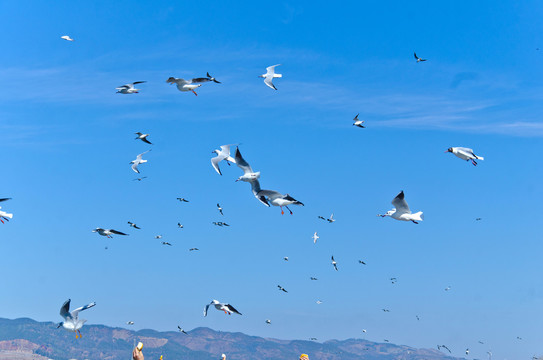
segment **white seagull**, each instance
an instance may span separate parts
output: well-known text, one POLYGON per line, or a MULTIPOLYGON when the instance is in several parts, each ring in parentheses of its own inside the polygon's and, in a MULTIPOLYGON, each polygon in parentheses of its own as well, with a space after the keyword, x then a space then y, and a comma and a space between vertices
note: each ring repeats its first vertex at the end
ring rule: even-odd
POLYGON ((131 94, 138 93, 140 89, 136 89, 134 86, 138 84, 144 83, 147 81, 138 81, 131 83, 120 86, 116 88, 114 88, 118 91, 115 93, 127 94, 131 94))
POLYGON ((473 150, 469 148, 459 147, 449 147, 446 152, 450 152, 452 153, 459 158, 467 161, 471 160, 472 164, 477 167, 477 161, 476 163, 475 159, 482 160, 484 160, 484 157, 478 156, 474 154, 473 150))
POLYGON ((144 142, 148 144, 153 144, 146 138, 151 134, 144 134, 140 132, 137 132, 134 134, 139 135, 134 139, 138 140, 138 139, 143 141, 144 142))
POLYGON ((215 150, 211 153, 215 153, 218 155, 215 157, 211 158, 211 162, 213 167, 217 172, 220 175, 222 175, 221 170, 220 172, 219 164, 222 160, 226 160, 227 164, 230 165, 230 162, 235 163, 236 163, 235 159, 230 156, 230 146, 232 145, 221 145, 219 150, 215 150))
POLYGON ((79 330, 84 324, 88 320, 81 319, 79 321, 78 316, 79 312, 90 308, 96 305, 95 301, 89 304, 73 310, 74 311, 69 311, 71 299, 68 299, 62 306, 60 310, 60 315, 64 318, 64 322, 59 323, 57 327, 58 328, 62 327, 68 331, 76 333, 76 338, 82 337, 79 330))
POLYGON ((365 126, 361 125, 365 122, 363 120, 359 120, 358 116, 360 115, 358 114, 354 117, 353 122, 354 120, 353 126, 356 126, 361 128, 365 128, 365 126))
POLYGON ((318 237, 317 232, 315 232, 312 238, 313 238, 314 244, 316 243, 319 238, 319 235, 318 237))
POLYGON ((414 52, 414 56, 417 62, 418 64, 418 62, 422 62, 427 61, 427 59, 423 59, 417 56, 416 52, 414 52))
POLYGON ((235 309, 232 305, 225 303, 220 303, 220 302, 216 300, 212 300, 209 304, 207 304, 204 310, 204 316, 207 316, 208 308, 212 305, 218 310, 226 312, 224 313, 230 315, 233 313, 237 313, 235 314, 243 315, 235 309))
POLYGON ((179 78, 170 77, 166 82, 172 84, 176 84, 179 91, 185 92, 187 91, 191 91, 197 96, 195 89, 201 86, 206 82, 213 81, 219 83, 216 79, 212 77, 207 72, 208 78, 195 78, 188 80, 183 79, 179 78))
MULTIPOLYGON (((5 211, 0 210, 0 222, 4 223, 4 219, 6 221, 8 221, 13 218, 13 214, 5 212, 5 211)), ((1 206, 0 208, 1 210, 1 206)))
POLYGON ((109 238, 112 238, 111 234, 122 235, 129 235, 112 229, 107 229, 97 228, 93 230, 91 231, 94 232, 95 232, 102 236, 105 236, 109 238))
POLYGON ((383 217, 389 216, 397 220, 407 221, 411 221, 416 224, 424 219, 422 211, 412 214, 407 203, 404 198, 404 192, 402 191, 392 200, 392 204, 395 208, 382 215, 377 215, 383 217))
POLYGON ((335 260, 333 254, 331 257, 331 263, 336 271, 338 271, 337 264, 337 262, 335 260))
POLYGON ((74 39, 73 39, 69 36, 67 35, 63 35, 65 36, 61 36, 61 40, 62 39, 69 41, 74 41, 74 39))
POLYGON ((283 74, 276 74, 275 72, 275 68, 276 66, 280 66, 282 64, 278 64, 276 65, 270 66, 266 68, 267 72, 268 73, 258 76, 265 79, 264 80, 264 81, 267 86, 275 90, 277 90, 277 89, 272 82, 274 78, 281 78, 283 74))
POLYGON ((268 320, 265 320, 266 325, 267 324, 271 324, 271 320, 270 319, 266 319, 268 320))
POLYGON ((152 150, 149 150, 145 152, 138 155, 136 159, 130 162, 132 170, 137 173, 141 173, 140 172, 138 169, 138 165, 142 164, 147 162, 149 160, 144 160, 143 161, 142 156, 152 150))

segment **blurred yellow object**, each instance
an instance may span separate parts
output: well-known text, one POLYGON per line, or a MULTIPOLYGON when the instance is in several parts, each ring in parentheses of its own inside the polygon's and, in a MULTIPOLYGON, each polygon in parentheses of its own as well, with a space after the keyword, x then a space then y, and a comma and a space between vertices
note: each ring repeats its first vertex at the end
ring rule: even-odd
POLYGON ((163 356, 161 355, 159 359, 159 360, 163 360, 163 356))
POLYGON ((143 343, 141 342, 139 342, 136 347, 139 351, 142 351, 143 345, 143 343))
POLYGON ((307 354, 303 354, 301 355, 299 360, 309 360, 309 358, 307 354))

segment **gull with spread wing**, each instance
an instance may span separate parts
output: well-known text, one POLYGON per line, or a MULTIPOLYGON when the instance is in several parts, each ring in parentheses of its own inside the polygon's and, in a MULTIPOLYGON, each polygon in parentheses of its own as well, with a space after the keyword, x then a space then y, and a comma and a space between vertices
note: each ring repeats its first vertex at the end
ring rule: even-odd
POLYGON ((276 74, 275 71, 275 67, 279 66, 282 64, 278 64, 276 65, 270 66, 266 68, 267 73, 259 76, 259 77, 264 78, 264 81, 267 86, 275 90, 277 90, 277 89, 272 82, 274 78, 281 78, 283 74, 276 74))
POLYGON ((76 339, 82 337, 80 331, 79 331, 87 320, 81 319, 81 321, 78 317, 79 312, 90 308, 96 305, 95 301, 89 304, 78 308, 70 312, 70 305, 71 299, 68 299, 62 306, 60 310, 60 314, 64 319, 64 321, 58 324, 57 328, 62 327, 68 331, 74 332, 76 335, 76 339))
POLYGON ((393 209, 388 211, 387 214, 377 215, 383 217, 389 216, 394 219, 404 221, 411 221, 416 224, 424 219, 422 210, 413 214, 409 208, 408 204, 405 200, 404 192, 402 190, 391 202, 394 207, 393 209))
POLYGON ((216 300, 212 300, 209 304, 207 304, 204 310, 204 316, 207 316, 207 313, 210 306, 213 305, 217 310, 226 312, 224 313, 230 315, 233 313, 237 313, 236 314, 242 315, 240 312, 235 309, 232 305, 225 303, 220 303, 220 302, 216 300))
POLYGON ((230 165, 230 162, 235 163, 235 159, 230 156, 230 146, 232 145, 221 145, 219 150, 215 150, 211 153, 215 153, 218 155, 215 157, 211 158, 211 162, 213 167, 217 172, 220 175, 222 175, 221 170, 220 172, 219 164, 222 160, 226 160, 227 164, 230 165))

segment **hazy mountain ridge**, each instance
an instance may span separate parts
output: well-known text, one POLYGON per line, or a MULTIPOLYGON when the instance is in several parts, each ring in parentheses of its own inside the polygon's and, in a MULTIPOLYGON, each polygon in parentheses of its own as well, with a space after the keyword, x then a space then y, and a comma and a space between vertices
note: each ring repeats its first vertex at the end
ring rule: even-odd
POLYGON ((75 340, 75 335, 56 328, 56 323, 46 322, 38 322, 25 318, 12 320, 0 318, 0 359, 10 359, 39 360, 50 358, 56 360, 81 359, 98 360, 128 360, 135 342, 143 341, 146 359, 156 359, 163 354, 165 360, 182 359, 207 360, 218 360, 221 353, 226 353, 229 359, 247 360, 252 359, 298 359, 301 353, 308 353, 311 360, 353 360, 357 359, 378 360, 400 359, 405 360, 450 360, 459 358, 450 357, 434 349, 417 349, 402 345, 377 343, 360 339, 330 340, 323 343, 301 340, 284 340, 263 338, 239 333, 221 332, 206 328, 196 328, 187 335, 177 332, 160 332, 148 329, 137 331, 120 328, 113 328, 101 325, 86 325, 82 330, 83 338, 75 340))

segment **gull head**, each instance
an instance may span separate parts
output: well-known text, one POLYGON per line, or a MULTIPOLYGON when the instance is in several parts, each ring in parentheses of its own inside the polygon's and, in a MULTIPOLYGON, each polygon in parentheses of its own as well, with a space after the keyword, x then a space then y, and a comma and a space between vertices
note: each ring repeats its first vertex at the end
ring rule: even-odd
POLYGON ((451 147, 446 150, 448 151, 445 151, 445 153, 450 152, 452 153, 453 152, 453 148, 451 147))

